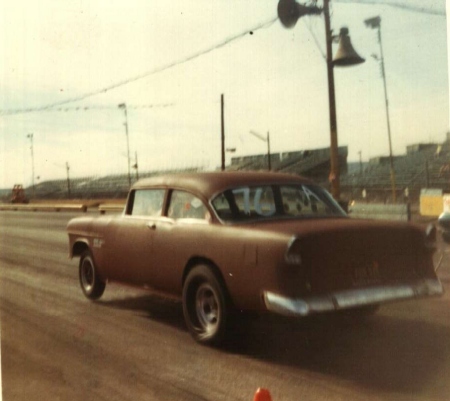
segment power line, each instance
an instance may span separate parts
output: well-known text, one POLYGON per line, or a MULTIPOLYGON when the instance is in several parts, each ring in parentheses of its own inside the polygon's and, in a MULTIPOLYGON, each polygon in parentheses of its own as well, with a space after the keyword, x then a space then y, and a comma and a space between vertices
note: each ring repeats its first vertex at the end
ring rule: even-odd
POLYGON ((413 5, 409 3, 389 0, 335 0, 336 2, 341 3, 365 4, 376 5, 385 5, 393 7, 399 8, 410 11, 429 14, 435 15, 446 16, 445 10, 440 10, 438 9, 434 10, 429 8, 413 5))
MULTIPOLYGON (((153 69, 125 80, 117 82, 109 86, 58 102, 42 106, 32 108, 28 108, 0 110, 0 115, 11 115, 20 114, 43 111, 48 111, 64 105, 84 100, 91 97, 108 92, 112 90, 147 77, 193 60, 211 52, 227 45, 232 42, 256 31, 270 26, 279 19, 277 17, 260 24, 251 29, 247 29, 240 33, 227 38, 213 46, 192 54, 184 58, 153 69)), ((366 4, 377 5, 386 5, 412 11, 437 15, 441 15, 445 16, 445 10, 432 10, 432 9, 399 2, 394 2, 387 0, 334 0, 340 3, 366 4)), ((311 26, 307 26, 317 46, 317 39, 312 30, 311 26)))
MULTIPOLYGON (((68 107, 59 107, 49 108, 41 111, 52 112, 66 112, 73 111, 77 112, 82 111, 107 110, 117 110, 117 105, 113 106, 90 106, 68 107)), ((144 109, 161 108, 165 108, 170 107, 174 105, 174 103, 168 103, 166 104, 160 104, 138 105, 127 105, 127 109, 144 109)))
POLYGON ((179 60, 174 61, 164 65, 122 81, 117 82, 109 86, 71 98, 58 102, 39 107, 20 109, 0 110, 0 115, 8 115, 29 113, 31 112, 46 111, 61 106, 79 101, 81 101, 94 96, 108 92, 112 90, 128 84, 180 65, 186 63, 227 45, 232 42, 258 30, 269 27, 278 20, 278 16, 268 21, 261 23, 254 27, 246 30, 238 34, 231 36, 212 46, 199 51, 179 60))
POLYGON ((315 44, 319 51, 323 59, 326 60, 326 56, 325 52, 322 48, 321 44, 320 44, 316 34, 313 30, 310 19, 303 19, 305 25, 309 31, 315 43, 315 44), (309 21, 309 24, 306 23, 307 20, 309 21))

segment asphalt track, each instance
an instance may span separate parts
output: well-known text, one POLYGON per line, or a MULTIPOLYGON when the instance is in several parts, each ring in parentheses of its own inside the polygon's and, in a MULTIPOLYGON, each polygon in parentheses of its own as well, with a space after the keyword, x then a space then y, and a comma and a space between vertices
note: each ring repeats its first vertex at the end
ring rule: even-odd
MULTIPOLYGON (((1 349, 3 401, 20 400, 90 400, 251 401, 257 388, 264 387, 270 390, 274 401, 355 400, 423 400, 450 401, 450 296, 448 292, 441 298, 385 306, 371 319, 360 322, 341 316, 332 316, 296 321, 273 318, 264 318, 253 321, 234 334, 229 344, 219 349, 200 346, 192 340, 185 327, 180 302, 160 298, 146 291, 110 284, 101 300, 93 304, 84 298, 78 284, 77 260, 69 260, 65 226, 74 213, 24 212, 0 212, 0 281, 1 349)), ((439 273, 445 287, 450 286, 450 254, 445 254, 439 273)))

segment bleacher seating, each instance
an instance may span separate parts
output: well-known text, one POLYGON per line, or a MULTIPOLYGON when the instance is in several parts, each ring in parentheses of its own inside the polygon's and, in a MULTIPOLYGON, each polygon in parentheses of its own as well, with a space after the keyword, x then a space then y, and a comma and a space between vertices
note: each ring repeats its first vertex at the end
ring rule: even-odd
MULTIPOLYGON (((397 195, 407 194, 412 198, 419 195, 421 188, 435 188, 450 192, 450 132, 446 141, 440 144, 419 144, 407 146, 407 154, 393 158, 397 195)), ((350 168, 347 162, 348 147, 340 147, 338 152, 340 169, 340 177, 341 193, 345 194, 344 198, 353 199, 361 196, 363 190, 377 197, 388 201, 392 189, 389 157, 385 156, 372 159, 367 163, 362 164, 354 163, 350 168)), ((329 148, 324 148, 271 154, 272 171, 286 172, 310 177, 322 185, 327 185, 330 166, 330 153, 329 148)), ((79 199, 92 198, 124 198, 129 190, 128 175, 122 174, 99 177, 83 177, 70 180, 70 197, 79 199)), ((69 195, 67 179, 41 182, 35 185, 35 198, 66 199, 69 195)), ((246 170, 266 170, 268 166, 266 154, 255 155, 233 158, 231 165, 227 166, 227 170, 235 171, 246 170)), ((159 174, 164 171, 154 171, 139 174, 141 178, 159 174)), ((192 168, 182 171, 197 171, 202 169, 192 168)), ((27 194, 32 194, 31 188, 26 188, 27 194)), ((133 175, 132 184, 137 180, 133 175)))
MULTIPOLYGON (((393 158, 393 163, 395 176, 396 192, 402 198, 406 196, 411 197, 418 197, 422 188, 434 188, 446 191, 450 191, 450 141, 448 140, 441 144, 420 144, 408 146, 408 150, 406 155, 398 156, 393 158)), ((341 176, 341 189, 350 193, 354 194, 363 190, 380 193, 385 192, 387 199, 392 189, 391 170, 388 156, 370 161, 362 171, 354 170, 349 174, 341 176)))

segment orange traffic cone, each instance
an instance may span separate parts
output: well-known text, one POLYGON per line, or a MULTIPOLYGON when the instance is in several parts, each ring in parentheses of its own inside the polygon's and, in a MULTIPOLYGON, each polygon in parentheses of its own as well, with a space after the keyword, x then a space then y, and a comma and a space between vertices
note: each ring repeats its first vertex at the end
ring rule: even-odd
POLYGON ((262 388, 258 388, 258 389, 255 394, 254 397, 253 401, 272 401, 272 399, 270 393, 267 389, 262 388))

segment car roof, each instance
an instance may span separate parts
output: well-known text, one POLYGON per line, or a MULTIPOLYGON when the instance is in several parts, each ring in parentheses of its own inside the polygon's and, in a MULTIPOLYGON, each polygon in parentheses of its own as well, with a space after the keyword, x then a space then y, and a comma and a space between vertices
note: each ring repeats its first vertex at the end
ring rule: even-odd
POLYGON ((142 179, 135 183, 132 188, 139 189, 155 187, 183 189, 193 193, 202 194, 204 197, 209 198, 227 189, 236 187, 266 184, 298 183, 311 184, 312 181, 298 175, 273 172, 245 171, 227 171, 225 172, 176 173, 159 175, 149 178, 142 179))

